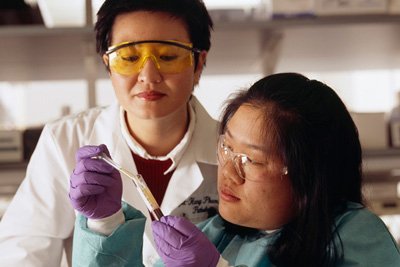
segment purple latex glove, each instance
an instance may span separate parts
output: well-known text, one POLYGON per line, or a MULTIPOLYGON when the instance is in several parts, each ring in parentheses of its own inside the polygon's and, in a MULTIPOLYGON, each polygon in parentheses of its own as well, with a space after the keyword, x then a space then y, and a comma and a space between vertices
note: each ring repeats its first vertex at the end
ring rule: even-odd
POLYGON ((86 217, 92 219, 98 219, 110 216, 121 209, 122 185, 121 177, 119 171, 115 169, 102 160, 90 158, 104 153, 109 156, 110 155, 106 146, 103 144, 99 146, 84 146, 79 149, 76 154, 76 166, 70 178, 70 189, 69 196, 71 204, 75 209, 86 217))
POLYGON ((152 228, 155 242, 158 253, 166 266, 169 267, 215 267, 219 260, 220 255, 215 246, 209 240, 206 235, 199 230, 196 226, 189 221, 181 217, 171 216, 163 216, 160 221, 152 221, 152 228))

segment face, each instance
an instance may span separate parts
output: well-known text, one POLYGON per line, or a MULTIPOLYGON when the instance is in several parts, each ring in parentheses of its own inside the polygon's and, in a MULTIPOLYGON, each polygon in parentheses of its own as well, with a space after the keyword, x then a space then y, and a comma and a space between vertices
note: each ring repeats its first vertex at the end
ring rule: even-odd
MULTIPOLYGON (((278 155, 272 148, 268 141, 268 135, 265 139, 261 134, 264 122, 260 110, 252 106, 246 105, 242 105, 237 111, 227 124, 227 129, 225 133, 225 143, 233 152, 246 154, 252 160, 263 164, 262 170, 258 168, 258 174, 257 181, 241 179, 234 166, 232 161, 227 160, 225 164, 220 164, 218 170, 219 210, 222 217, 231 222, 240 225, 265 230, 272 230, 280 228, 292 218, 293 214, 291 184, 288 175, 284 173, 284 164, 278 155)), ((247 178, 251 179, 248 174, 245 174, 247 178)))
MULTIPOLYGON (((206 55, 204 50, 200 55, 199 62, 195 72, 194 64, 178 73, 170 74, 160 73, 155 64, 152 60, 147 60, 139 73, 130 75, 124 75, 111 71, 110 76, 115 92, 117 98, 122 107, 127 111, 128 121, 135 118, 146 119, 153 119, 176 115, 178 118, 180 114, 187 112, 187 103, 192 93, 194 85, 198 82, 206 55)), ((184 22, 165 13, 157 12, 153 12, 135 11, 118 15, 114 22, 112 32, 112 42, 111 46, 119 44, 123 42, 151 40, 173 40, 187 43, 191 42, 184 22)), ((106 64, 108 63, 108 58, 104 54, 103 59, 106 64)))

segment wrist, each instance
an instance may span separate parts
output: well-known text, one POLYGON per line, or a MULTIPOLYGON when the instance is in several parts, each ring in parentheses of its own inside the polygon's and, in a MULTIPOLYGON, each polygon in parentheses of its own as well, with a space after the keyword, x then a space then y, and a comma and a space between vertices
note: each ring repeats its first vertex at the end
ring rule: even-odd
POLYGON ((125 217, 121 207, 117 212, 107 217, 99 219, 92 219, 88 218, 87 223, 87 228, 91 230, 98 233, 108 236, 116 229, 125 222, 125 217))

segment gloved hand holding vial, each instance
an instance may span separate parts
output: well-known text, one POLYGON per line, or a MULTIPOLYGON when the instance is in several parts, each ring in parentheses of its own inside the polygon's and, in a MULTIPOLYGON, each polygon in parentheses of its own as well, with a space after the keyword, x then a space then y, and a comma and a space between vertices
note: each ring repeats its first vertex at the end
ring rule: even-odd
POLYGON ((109 155, 108 148, 104 145, 98 146, 85 146, 80 148, 76 155, 76 167, 71 176, 69 196, 73 207, 87 218, 94 219, 100 219, 110 216, 121 209, 122 185, 120 172, 132 180, 149 211, 155 219, 159 220, 163 215, 158 204, 146 184, 143 178, 140 174, 134 175, 113 161, 109 155))

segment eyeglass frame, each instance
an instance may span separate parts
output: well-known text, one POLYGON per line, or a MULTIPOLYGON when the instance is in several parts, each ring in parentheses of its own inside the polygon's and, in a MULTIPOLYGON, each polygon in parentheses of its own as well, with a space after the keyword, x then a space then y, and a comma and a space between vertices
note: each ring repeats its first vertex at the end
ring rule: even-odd
POLYGON ((201 53, 201 49, 193 48, 193 44, 191 43, 187 43, 179 41, 171 40, 145 40, 141 41, 133 41, 123 42, 113 46, 110 46, 106 52, 104 54, 109 55, 119 49, 128 46, 141 44, 146 43, 157 43, 173 45, 179 47, 183 48, 190 51, 194 53, 201 53))
MULTIPOLYGON (((234 151, 226 146, 223 148, 222 145, 226 143, 222 140, 225 140, 225 136, 226 135, 222 134, 218 136, 217 149, 217 160, 219 165, 224 166, 227 164, 228 159, 233 163, 236 172, 241 179, 244 180, 255 182, 261 182, 263 181, 254 180, 247 178, 246 177, 246 173, 244 169, 243 164, 248 164, 248 163, 253 164, 265 165, 265 163, 258 162, 253 160, 247 155, 243 153, 234 152, 234 151), (226 160, 221 159, 222 155, 220 157, 220 149, 224 149, 224 151, 228 151, 228 157, 226 160), (240 162, 238 163, 236 159, 238 157, 240 157, 240 162), (243 157, 246 159, 244 163, 242 163, 243 161, 243 157), (242 167, 239 166, 242 165, 242 167), (240 170, 242 169, 243 171, 240 170)), ((288 169, 285 165, 282 169, 282 175, 288 175, 288 169)))

